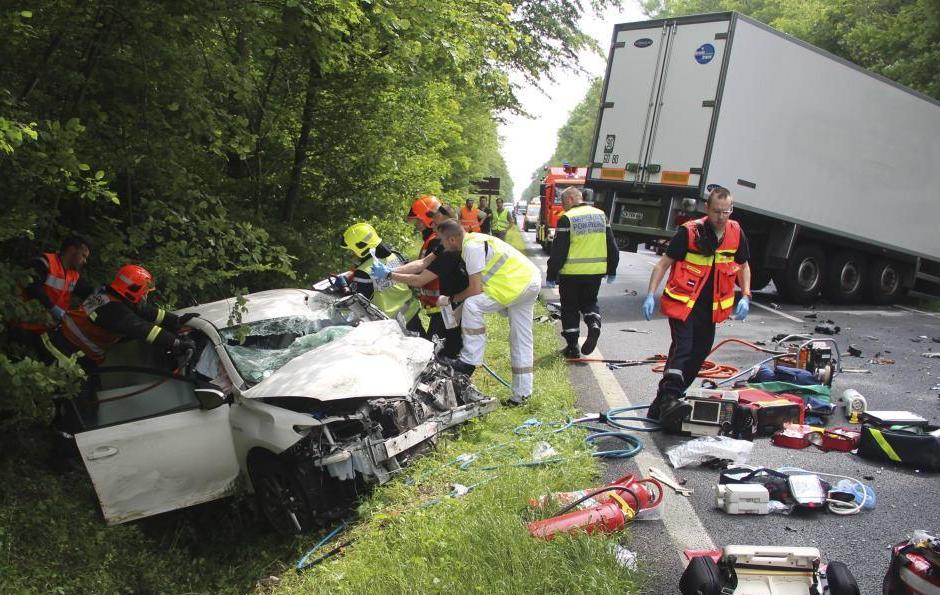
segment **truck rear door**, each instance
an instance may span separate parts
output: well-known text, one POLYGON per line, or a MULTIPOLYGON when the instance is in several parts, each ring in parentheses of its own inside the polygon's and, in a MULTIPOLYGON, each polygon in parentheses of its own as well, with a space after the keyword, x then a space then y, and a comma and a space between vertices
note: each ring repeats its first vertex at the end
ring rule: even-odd
POLYGON ((590 178, 596 180, 620 181, 694 187, 699 185, 704 164, 731 17, 722 15, 700 22, 659 21, 644 27, 642 22, 618 27, 609 59, 607 81, 590 178))

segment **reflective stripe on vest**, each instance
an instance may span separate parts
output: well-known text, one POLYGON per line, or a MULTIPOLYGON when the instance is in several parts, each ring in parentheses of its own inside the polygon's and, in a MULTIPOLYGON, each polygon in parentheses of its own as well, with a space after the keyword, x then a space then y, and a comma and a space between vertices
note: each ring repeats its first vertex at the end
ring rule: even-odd
POLYGON ((607 271, 607 221, 603 211, 591 206, 581 204, 570 209, 564 214, 569 221, 570 241, 567 258, 559 272, 562 275, 604 275, 607 271))
POLYGON ((535 265, 516 249, 500 239, 484 234, 471 233, 464 237, 463 247, 470 245, 485 245, 493 254, 492 258, 485 265, 481 273, 481 280, 483 287, 483 292, 492 299, 504 306, 508 306, 522 295, 539 273, 535 265))
POLYGON ((87 298, 80 307, 69 311, 62 319, 61 333, 64 338, 96 363, 101 363, 108 348, 119 341, 123 337, 93 323, 97 317, 96 310, 102 306, 116 300, 110 296, 103 290, 99 290, 87 298))
POLYGON ((508 230, 511 225, 510 220, 510 213, 508 209, 504 209, 503 211, 494 211, 493 215, 493 219, 491 227, 492 231, 497 232, 508 230))
POLYGON ((470 233, 479 232, 481 228, 479 218, 479 210, 475 207, 469 211, 466 207, 461 207, 460 214, 460 222, 466 232, 470 233))
POLYGON ((718 323, 728 318, 731 314, 734 303, 734 290, 737 273, 740 267, 735 261, 735 256, 740 243, 741 232, 740 225, 734 220, 728 221, 721 243, 713 256, 707 256, 700 253, 697 232, 697 225, 708 225, 707 218, 703 218, 686 222, 682 226, 686 231, 688 239, 688 250, 683 260, 674 262, 664 289, 661 304, 661 311, 668 317, 683 320, 687 319, 698 299, 710 299, 712 303, 712 321, 718 323), (714 266, 713 295, 703 298, 700 294, 711 272, 714 266))
MULTIPOLYGON (((369 283, 373 283, 374 289, 371 300, 373 304, 390 318, 394 318, 401 312, 406 322, 410 319, 421 309, 414 297, 411 290, 406 284, 386 281, 382 282, 373 282, 370 277, 369 283)), ((365 272, 368 276, 371 272, 373 258, 369 257, 358 266, 357 270, 365 272)), ((397 256, 393 255, 387 258, 379 260, 394 267, 404 263, 397 256)), ((357 278, 356 283, 365 281, 357 278)))

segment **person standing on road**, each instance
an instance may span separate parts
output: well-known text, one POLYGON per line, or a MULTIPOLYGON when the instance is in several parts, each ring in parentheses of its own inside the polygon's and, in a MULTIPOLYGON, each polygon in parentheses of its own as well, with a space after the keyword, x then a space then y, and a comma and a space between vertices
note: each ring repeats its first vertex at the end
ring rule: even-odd
POLYGON ((441 295, 439 305, 463 302, 461 322, 463 346, 458 360, 452 364, 456 371, 471 375, 477 366, 482 366, 486 339, 485 314, 504 311, 508 313, 510 328, 509 336, 512 372, 512 396, 508 404, 521 405, 531 397, 533 388, 533 318, 534 306, 540 290, 541 276, 537 267, 524 255, 502 240, 483 234, 467 233, 455 222, 447 221, 437 227, 438 234, 447 250, 460 253, 469 277, 468 288, 450 298, 441 295))
POLYGON ((604 212, 582 202, 583 196, 580 190, 570 186, 560 196, 565 212, 558 221, 546 272, 546 286, 553 288, 558 284, 561 303, 562 335, 567 344, 562 354, 567 358, 576 358, 593 352, 601 331, 601 316, 597 301, 601 278, 606 274, 608 285, 614 282, 619 261, 619 250, 604 212), (579 313, 583 318, 588 330, 587 338, 580 350, 578 345, 580 320, 579 313))
POLYGON ((480 200, 479 212, 480 224, 480 232, 486 234, 491 235, 492 214, 492 210, 489 206, 489 197, 481 197, 480 200))
POLYGON ((496 209, 492 215, 492 234, 493 236, 505 241, 505 237, 508 230, 514 223, 514 218, 511 209, 504 208, 504 202, 502 198, 497 198, 496 203, 496 209))
POLYGON ((471 196, 466 199, 465 206, 460 209, 460 223, 467 233, 473 233, 480 232, 481 229, 480 224, 481 219, 479 210, 474 205, 474 200, 471 196))
POLYGON ((742 296, 734 310, 735 319, 744 320, 748 314, 751 295, 748 242, 738 222, 730 219, 733 208, 733 198, 727 189, 719 187, 711 191, 706 201, 706 217, 682 223, 665 252, 653 269, 648 286, 648 294, 643 303, 643 314, 646 320, 651 320, 655 303, 654 295, 668 268, 670 272, 661 299, 661 311, 668 317, 672 340, 663 376, 655 399, 648 410, 648 417, 659 420, 667 431, 677 431, 691 407, 680 399, 695 379, 713 344, 716 324, 730 317, 734 304, 735 282, 741 287, 742 296))

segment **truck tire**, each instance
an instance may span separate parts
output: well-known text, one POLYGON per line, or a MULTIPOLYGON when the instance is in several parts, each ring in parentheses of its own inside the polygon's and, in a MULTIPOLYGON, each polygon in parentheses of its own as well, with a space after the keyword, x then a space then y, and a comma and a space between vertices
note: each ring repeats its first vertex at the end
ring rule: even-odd
POLYGON ((821 247, 815 244, 800 244, 793 252, 787 262, 786 269, 775 278, 775 282, 783 295, 789 300, 799 304, 807 305, 813 302, 821 290, 826 276, 826 266, 825 255, 821 247))
POLYGON ((834 561, 828 564, 826 570, 826 576, 828 589, 827 592, 831 595, 860 595, 860 590, 856 580, 846 565, 842 562, 834 561))
POLYGON ((867 285, 867 297, 873 304, 889 304, 894 302, 903 294, 903 274, 902 267, 897 262, 882 258, 878 258, 873 261, 869 269, 869 281, 867 285))
POLYGON ((831 300, 838 303, 854 303, 861 300, 868 281, 867 277, 868 271, 867 260, 863 254, 855 251, 842 251, 835 254, 828 263, 828 271, 823 288, 824 295, 831 300))

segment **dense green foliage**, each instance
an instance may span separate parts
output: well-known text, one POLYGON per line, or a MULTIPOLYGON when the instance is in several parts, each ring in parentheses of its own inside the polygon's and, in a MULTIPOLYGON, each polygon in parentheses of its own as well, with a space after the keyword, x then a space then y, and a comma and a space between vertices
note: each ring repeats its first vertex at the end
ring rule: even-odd
MULTIPOLYGON (((556 147, 552 156, 543 166, 554 165, 560 165, 563 161, 567 161, 571 164, 582 167, 588 165, 590 161, 590 153, 603 84, 603 80, 599 78, 594 78, 584 97, 572 111, 564 125, 558 130, 556 147)), ((540 180, 543 176, 543 170, 541 166, 533 174, 532 181, 528 187, 523 191, 522 198, 527 201, 531 198, 538 196, 540 180)))
MULTIPOLYGON (((508 75, 513 71, 532 82, 556 64, 568 64, 590 40, 576 28, 583 6, 579 0, 277 0, 235 3, 218 0, 38 0, 29 4, 0 2, 0 338, 0 552, 2 585, 35 592, 215 592, 264 571, 263 538, 236 539, 243 524, 228 504, 207 513, 219 535, 207 541, 181 517, 106 530, 95 515, 90 486, 75 478, 56 483, 38 469, 23 483, 11 479, 43 464, 50 395, 74 390, 81 376, 76 367, 52 371, 26 357, 4 332, 10 321, 48 319, 35 303, 22 304, 18 291, 28 259, 57 248, 61 238, 76 231, 92 239, 92 254, 85 276, 96 282, 108 282, 120 264, 139 261, 155 274, 155 301, 176 307, 273 287, 303 285, 350 262, 337 243, 340 231, 356 220, 371 220, 389 243, 402 247, 414 237, 402 218, 413 198, 428 191, 456 203, 468 192, 470 180, 486 176, 502 177, 506 197, 513 192, 499 148, 495 117, 500 111, 519 110, 508 75), (202 546, 237 543, 237 551, 208 551, 202 546), (95 542, 96 548, 76 550, 69 539, 95 542)), ((615 0, 592 0, 598 8, 615 0)))

